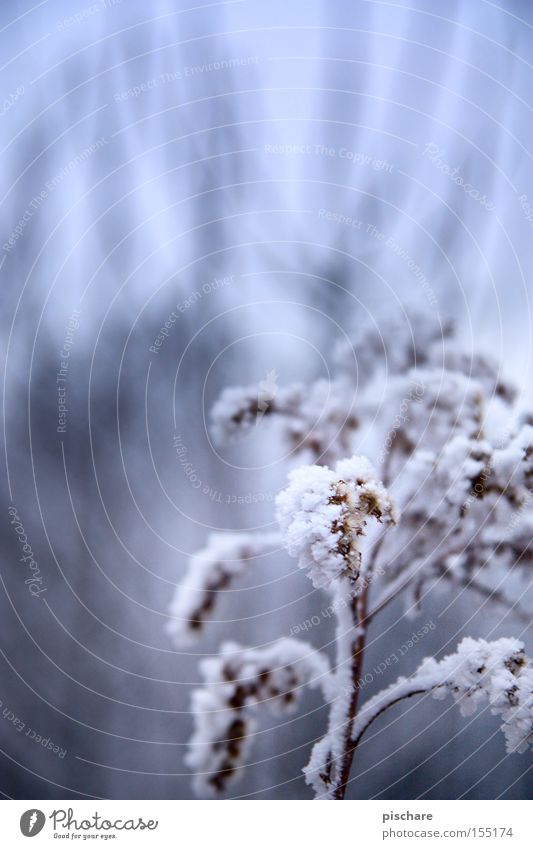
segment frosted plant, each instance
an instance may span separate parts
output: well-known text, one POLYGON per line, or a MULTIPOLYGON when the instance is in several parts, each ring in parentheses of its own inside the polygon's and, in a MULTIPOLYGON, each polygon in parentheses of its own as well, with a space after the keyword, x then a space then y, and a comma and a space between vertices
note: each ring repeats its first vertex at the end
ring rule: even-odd
MULTIPOLYGON (((519 640, 505 638, 491 642, 466 638, 459 645, 456 653, 437 661, 433 658, 427 658, 413 675, 407 678, 402 677, 366 702, 360 710, 351 726, 350 742, 351 752, 355 750, 366 730, 378 716, 405 699, 431 693, 434 698, 442 699, 450 692, 465 717, 473 714, 482 702, 487 701, 493 714, 500 715, 503 720, 502 727, 508 752, 524 752, 533 741, 533 666, 524 653, 524 646, 519 640)), ((304 770, 307 782, 312 785, 319 798, 339 798, 339 768, 343 761, 344 751, 342 745, 337 755, 334 747, 339 735, 336 728, 315 746, 309 764, 304 770)))
POLYGON ((376 480, 375 472, 365 458, 355 456, 348 460, 339 461, 333 471, 323 466, 300 467, 289 475, 290 484, 277 498, 278 518, 289 554, 298 558, 300 567, 306 569, 316 588, 327 588, 342 578, 347 578, 353 586, 360 576, 361 556, 361 538, 369 518, 373 517, 380 521, 395 523, 395 511, 390 499, 382 484, 376 480))
POLYGON ((336 353, 337 370, 328 384, 321 379, 311 386, 277 387, 265 406, 255 386, 226 390, 213 409, 213 433, 219 441, 238 438, 256 425, 261 412, 261 427, 271 427, 290 453, 288 486, 277 496, 276 511, 282 534, 215 534, 204 551, 193 557, 185 581, 177 587, 169 629, 178 642, 198 634, 224 589, 257 560, 283 544, 319 591, 328 592, 336 619, 335 656, 329 661, 308 645, 284 638, 259 650, 225 646, 220 656, 203 664, 205 686, 193 694, 195 725, 188 762, 198 774, 198 792, 222 791, 242 770, 260 703, 282 708, 294 705, 303 685, 320 685, 329 709, 328 729, 314 747, 304 774, 318 798, 344 799, 356 750, 366 729, 379 716, 405 698, 452 695, 465 714, 484 702, 501 718, 508 751, 524 751, 533 738, 533 669, 520 641, 508 638, 493 641, 463 639, 455 653, 440 660, 428 658, 411 677, 403 677, 360 705, 364 653, 370 625, 393 601, 403 597, 408 615, 416 615, 429 595, 469 591, 488 609, 501 613, 505 623, 531 620, 530 588, 533 560, 533 513, 530 502, 533 485, 533 417, 517 414, 515 391, 488 356, 462 351, 450 323, 443 326, 426 314, 412 316, 407 324, 395 319, 380 328, 373 324, 360 328, 354 342, 343 341, 336 353))
POLYGON ((349 453, 352 435, 359 425, 359 421, 353 410, 354 404, 353 392, 343 379, 333 383, 321 379, 310 387, 300 384, 279 388, 268 404, 264 404, 256 386, 226 389, 213 407, 212 415, 213 425, 212 429, 215 440, 221 444, 245 434, 257 425, 258 418, 275 422, 281 440, 289 451, 295 451, 302 460, 327 462, 349 453))
POLYGON ((280 534, 266 534, 259 535, 245 533, 220 533, 209 536, 207 547, 198 552, 191 558, 190 567, 174 597, 171 607, 172 618, 168 624, 167 630, 179 645, 187 645, 195 640, 214 611, 218 595, 222 593, 230 584, 232 579, 242 573, 251 559, 267 553, 280 544, 280 534))
MULTIPOLYGON (((465 638, 459 645, 456 653, 437 661, 433 658, 427 658, 413 675, 407 678, 401 677, 389 687, 367 701, 358 715, 353 730, 353 740, 356 745, 373 721, 392 705, 412 696, 429 693, 435 698, 442 699, 450 692, 464 717, 473 714, 484 701, 489 703, 492 713, 503 717, 502 727, 508 752, 524 752, 533 741, 533 666, 525 654, 523 644, 519 640, 503 638, 492 642, 465 638)), ((322 780, 311 764, 306 771, 307 779, 321 790, 322 780)))
POLYGON ((197 721, 186 763, 196 771, 196 789, 200 795, 211 795, 224 789, 228 781, 236 776, 250 750, 252 735, 256 726, 251 709, 261 703, 279 713, 289 713, 294 710, 303 686, 320 687, 327 693, 329 667, 327 659, 308 644, 294 639, 277 640, 271 647, 259 649, 243 648, 233 643, 224 644, 218 657, 204 660, 201 665, 205 686, 193 692, 192 705, 197 721))

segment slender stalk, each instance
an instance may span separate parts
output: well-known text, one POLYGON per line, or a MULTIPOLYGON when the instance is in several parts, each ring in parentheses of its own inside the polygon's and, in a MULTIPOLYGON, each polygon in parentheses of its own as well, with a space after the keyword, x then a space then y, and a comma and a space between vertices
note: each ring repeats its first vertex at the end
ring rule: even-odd
POLYGON ((368 584, 361 594, 352 599, 352 610, 354 625, 358 634, 352 644, 351 675, 352 689, 347 714, 347 720, 344 731, 344 750, 341 762, 339 783, 335 789, 333 796, 335 800, 344 800, 346 789, 348 783, 355 749, 352 742, 352 735, 357 709, 360 689, 358 685, 361 674, 366 638, 366 631, 365 626, 360 624, 365 620, 366 602, 368 591, 368 584))
POLYGON ((361 592, 352 598, 351 605, 353 624, 356 635, 351 648, 351 691, 344 734, 344 749, 341 761, 339 782, 333 793, 334 799, 344 800, 356 746, 352 740, 352 734, 358 707, 360 687, 359 683, 361 678, 367 634, 367 628, 374 611, 369 614, 368 608, 369 594, 372 579, 385 538, 384 531, 376 542, 371 552, 365 573, 361 592))
POLYGON ((390 708, 404 700, 412 697, 416 695, 421 695, 429 692, 425 689, 419 688, 396 698, 384 705, 374 714, 370 717, 368 721, 361 729, 353 739, 353 747, 354 753, 361 740, 362 737, 366 731, 375 720, 390 708))
POLYGON ((498 589, 490 589, 480 584, 473 578, 464 577, 460 579, 445 575, 446 579, 457 586, 466 589, 470 589, 482 596, 486 601, 495 603, 506 609, 507 613, 514 614, 520 621, 529 626, 531 625, 531 617, 518 602, 514 602, 498 589))
POLYGON ((416 562, 413 567, 405 572, 401 571, 398 577, 389 584, 378 598, 374 605, 368 612, 366 618, 367 624, 391 602, 398 597, 401 592, 409 586, 420 570, 420 565, 416 562))
POLYGON ((352 733, 357 712, 360 688, 359 683, 361 676, 367 633, 367 616, 369 591, 378 556, 384 540, 383 533, 373 548, 365 574, 361 592, 351 598, 352 621, 356 635, 351 646, 351 690, 347 713, 347 718, 344 730, 344 748, 339 771, 339 781, 333 793, 334 799, 343 800, 349 779, 355 747, 352 742, 352 733))

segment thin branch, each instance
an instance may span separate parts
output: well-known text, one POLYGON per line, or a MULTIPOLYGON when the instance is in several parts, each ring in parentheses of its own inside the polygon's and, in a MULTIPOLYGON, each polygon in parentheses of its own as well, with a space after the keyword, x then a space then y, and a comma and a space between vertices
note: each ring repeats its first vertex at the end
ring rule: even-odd
MULTIPOLYGON (((531 624, 531 617, 525 609, 497 589, 492 590, 481 585, 473 578, 464 578, 458 579, 441 565, 437 569, 441 577, 465 589, 471 589, 486 599, 501 605, 513 613, 525 624, 531 624)), ((378 614, 404 590, 409 586, 420 569, 420 563, 416 562, 414 566, 407 572, 400 572, 397 578, 388 585, 366 616, 364 624, 368 625, 374 618, 378 614)))
POLYGON ((376 719, 390 708, 404 700, 413 696, 427 693, 430 690, 422 689, 417 689, 398 697, 390 702, 384 705, 374 714, 370 717, 368 721, 361 729, 353 739, 352 744, 354 752, 359 744, 362 737, 366 731, 376 719))
POLYGON ((416 562, 407 573, 401 572, 396 579, 389 584, 384 590, 382 594, 371 609, 366 615, 365 624, 369 624, 378 613, 380 612, 404 590, 407 588, 420 569, 420 563, 416 562))
POLYGON ((366 642, 366 629, 364 624, 367 618, 367 606, 371 575, 376 561, 377 553, 376 557, 372 558, 365 576, 366 581, 361 593, 353 598, 351 606, 353 620, 356 631, 356 636, 352 644, 351 673, 351 691, 347 714, 347 720, 344 732, 344 749, 340 767, 340 780, 333 792, 333 797, 338 800, 344 799, 346 789, 349 779, 354 753, 352 742, 353 729, 357 713, 360 689, 358 684, 361 674, 366 642))
POLYGON ((526 625, 532 625, 532 620, 531 615, 522 607, 516 602, 514 602, 503 593, 496 589, 492 590, 480 584, 473 578, 464 577, 460 579, 446 572, 443 576, 452 583, 465 589, 470 589, 476 592, 488 601, 494 602, 503 606, 510 612, 514 614, 526 625))

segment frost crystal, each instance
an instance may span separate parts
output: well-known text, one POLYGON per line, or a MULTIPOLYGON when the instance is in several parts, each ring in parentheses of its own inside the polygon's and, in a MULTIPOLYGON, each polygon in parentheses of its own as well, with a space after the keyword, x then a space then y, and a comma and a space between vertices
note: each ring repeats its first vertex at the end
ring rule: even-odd
POLYGON ((386 490, 378 480, 371 464, 363 457, 354 456, 350 459, 337 462, 334 471, 325 466, 304 466, 289 474, 289 486, 277 496, 277 517, 282 529, 289 554, 298 558, 299 567, 307 570, 316 588, 329 587, 334 580, 345 577, 355 584, 360 574, 361 552, 361 541, 368 518, 373 517, 380 521, 394 523, 396 519, 394 508, 386 490))
POLYGON ((263 704, 278 713, 288 713, 294 708, 304 686, 318 687, 328 692, 329 664, 323 655, 308 644, 294 639, 283 639, 265 648, 243 648, 232 642, 223 645, 219 656, 205 660, 201 665, 205 685, 192 693, 192 709, 195 719, 195 730, 190 742, 186 762, 195 772, 195 790, 200 795, 223 792, 229 780, 238 778, 238 771, 247 758, 256 726, 253 717, 253 709, 263 704))
MULTIPOLYGON (((480 431, 484 414, 482 386, 474 380, 458 372, 440 371, 436 369, 420 369, 412 372, 411 381, 423 390, 418 403, 411 403, 409 413, 402 429, 405 449, 410 452, 414 449, 429 448, 436 451, 456 434, 463 433, 474 439, 480 431)), ((405 391, 403 378, 394 391, 388 393, 393 404, 395 393, 398 399, 395 403, 400 404, 401 394, 405 391)))
POLYGON ((172 635, 177 645, 186 645, 199 636, 206 621, 212 616, 219 595, 228 589, 233 578, 243 573, 253 558, 272 551, 281 544, 280 534, 224 533, 211 535, 205 548, 199 551, 191 557, 189 569, 182 583, 177 587, 169 612, 172 618, 167 625, 167 632, 172 635))
POLYGON ((218 444, 222 444, 248 432, 264 417, 279 416, 290 416, 297 410, 305 394, 305 388, 301 383, 279 390, 275 395, 271 393, 268 403, 264 403, 264 398, 258 385, 253 386, 226 388, 212 408, 211 416, 213 437, 218 444))
MULTIPOLYGON (((391 493, 402 510, 398 549, 405 549, 405 557, 390 556, 388 577, 393 579, 418 561, 420 565, 419 573, 411 586, 413 598, 421 598, 424 585, 441 578, 439 585, 442 590, 450 582, 471 589, 499 607, 507 609, 513 605, 508 595, 512 586, 508 579, 502 588, 502 577, 512 577, 513 582, 530 580, 530 569, 533 556, 533 518, 529 509, 533 480, 533 427, 526 425, 517 433, 511 433, 494 445, 491 440, 475 438, 462 433, 450 440, 439 453, 421 450, 414 453, 407 467, 391 487, 391 493)), ((515 613, 523 618, 519 606, 514 605, 515 613)))
POLYGON ((223 444, 249 433, 263 418, 277 421, 280 440, 290 452, 296 452, 303 461, 312 462, 319 459, 325 463, 331 456, 334 460, 340 453, 349 454, 351 437, 359 422, 354 407, 353 391, 342 382, 318 380, 309 388, 297 383, 270 394, 268 402, 263 402, 263 396, 257 386, 237 387, 224 390, 212 411, 212 434, 217 444, 223 444))
POLYGON ((488 701, 493 714, 502 716, 503 722, 501 727, 506 739, 507 752, 524 752, 533 740, 533 667, 524 653, 523 643, 513 638, 504 638, 491 642, 466 638, 458 645, 457 652, 438 661, 433 658, 426 658, 414 675, 408 678, 400 678, 388 688, 375 696, 366 703, 357 717, 352 736, 355 741, 376 717, 393 704, 407 697, 431 691, 435 698, 441 699, 451 692, 464 717, 473 714, 483 702, 488 701))

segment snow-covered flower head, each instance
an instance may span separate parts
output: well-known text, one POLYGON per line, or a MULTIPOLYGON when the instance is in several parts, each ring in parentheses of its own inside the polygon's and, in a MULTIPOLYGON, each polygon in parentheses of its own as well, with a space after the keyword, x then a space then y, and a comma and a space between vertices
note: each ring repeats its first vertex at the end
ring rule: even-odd
POLYGON ((368 518, 373 517, 379 521, 395 523, 396 513, 386 489, 378 479, 373 467, 365 457, 354 456, 337 463, 334 470, 324 466, 304 466, 290 473, 288 487, 277 496, 277 517, 283 532, 286 546, 291 555, 298 558, 300 568, 306 569, 316 588, 325 588, 338 578, 344 577, 355 583, 359 577, 361 558, 361 540, 368 518))

